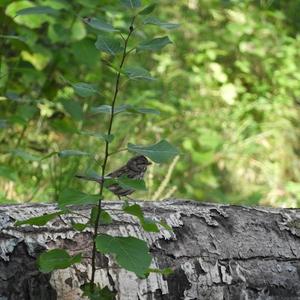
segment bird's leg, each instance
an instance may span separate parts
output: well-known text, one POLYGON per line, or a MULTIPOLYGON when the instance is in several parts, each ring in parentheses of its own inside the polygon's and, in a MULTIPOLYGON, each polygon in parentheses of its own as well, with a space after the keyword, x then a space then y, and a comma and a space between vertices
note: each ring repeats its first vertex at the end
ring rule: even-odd
POLYGON ((121 201, 122 199, 120 195, 117 195, 119 200, 121 201))
POLYGON ((125 196, 128 200, 135 201, 135 200, 127 195, 128 196, 125 196))

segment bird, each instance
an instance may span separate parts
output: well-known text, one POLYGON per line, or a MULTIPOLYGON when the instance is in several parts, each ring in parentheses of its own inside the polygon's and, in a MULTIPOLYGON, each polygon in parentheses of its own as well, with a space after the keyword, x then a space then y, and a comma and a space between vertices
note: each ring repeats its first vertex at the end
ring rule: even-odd
MULTIPOLYGON (((114 171, 106 175, 103 179, 126 177, 130 179, 143 179, 148 166, 152 164, 146 157, 142 155, 138 155, 131 158, 125 165, 114 171)), ((107 187, 110 191, 116 195, 120 200, 122 196, 130 197, 127 196, 131 194, 135 191, 133 188, 121 186, 121 185, 117 183, 113 183, 107 187)), ((101 184, 103 180, 101 177, 96 177, 81 175, 75 175, 76 178, 92 181, 95 181, 101 184)))

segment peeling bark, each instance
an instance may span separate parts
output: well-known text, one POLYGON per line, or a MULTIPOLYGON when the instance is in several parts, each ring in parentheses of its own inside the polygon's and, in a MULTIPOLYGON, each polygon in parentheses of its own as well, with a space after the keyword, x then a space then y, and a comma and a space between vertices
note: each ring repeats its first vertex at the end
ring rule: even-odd
MULTIPOLYGON (((148 233, 143 231, 134 217, 123 214, 121 202, 104 202, 104 208, 112 215, 114 222, 110 225, 101 225, 99 232, 122 236, 133 236, 146 240, 153 256, 152 268, 172 267, 175 273, 167 277, 153 273, 146 279, 140 280, 132 273, 119 268, 112 257, 98 254, 97 265, 96 282, 118 292, 117 300, 157 300, 202 299, 206 300, 239 299, 300 299, 300 209, 251 208, 216 204, 206 204, 189 201, 166 201, 164 202, 140 202, 147 217, 164 218, 175 232, 170 232, 162 228, 161 233, 148 233)), ((91 248, 91 228, 81 233, 75 231, 67 225, 67 221, 84 222, 84 218, 70 215, 55 220, 42 227, 29 226, 15 227, 13 222, 57 211, 57 207, 53 205, 34 204, 30 205, 0 206, 0 300, 83 299, 79 286, 90 277, 91 269, 90 261, 87 257, 83 262, 65 270, 57 270, 49 274, 43 274, 38 271, 35 261, 39 253, 45 249, 63 248, 73 255, 81 252, 85 256, 90 256, 91 248)), ((89 216, 90 208, 77 208, 81 215, 89 216)))

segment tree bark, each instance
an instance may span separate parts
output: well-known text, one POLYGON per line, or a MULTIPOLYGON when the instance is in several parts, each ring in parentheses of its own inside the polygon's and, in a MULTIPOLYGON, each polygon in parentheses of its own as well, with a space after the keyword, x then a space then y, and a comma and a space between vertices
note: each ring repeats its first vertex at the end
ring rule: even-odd
MULTIPOLYGON (((258 207, 254 208, 215 204, 207 204, 190 201, 171 200, 163 202, 139 202, 147 217, 165 220, 174 229, 173 233, 163 228, 160 233, 147 233, 142 230, 136 218, 122 213, 122 202, 104 202, 104 208, 113 216, 113 224, 100 226, 99 232, 120 236, 134 236, 146 240, 153 257, 152 268, 170 267, 175 271, 167 277, 152 272, 147 279, 139 279, 132 273, 120 268, 115 262, 113 257, 98 254, 97 265, 96 282, 117 292, 117 300, 142 300, 161 299, 165 300, 194 299, 208 300, 237 299, 300 299, 300 209, 278 209, 258 207)), ((40 204, 0 206, 0 300, 35 300, 60 299, 69 300, 84 299, 79 288, 90 276, 91 229, 87 228, 81 233, 73 230, 67 223, 72 219, 77 222, 86 222, 84 216, 89 216, 90 208, 76 208, 82 216, 68 215, 50 222, 44 227, 28 226, 14 227, 15 221, 58 211, 55 205, 40 204), (49 274, 40 273, 36 265, 36 258, 41 251, 55 248, 63 248, 73 255, 81 252, 86 257, 81 263, 64 270, 57 270, 49 274)))

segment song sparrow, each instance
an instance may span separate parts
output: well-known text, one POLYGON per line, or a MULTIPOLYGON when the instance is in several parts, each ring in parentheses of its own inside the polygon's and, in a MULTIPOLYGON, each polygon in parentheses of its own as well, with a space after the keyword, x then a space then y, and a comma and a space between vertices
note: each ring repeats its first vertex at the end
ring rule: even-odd
MULTIPOLYGON (((105 178, 119 178, 123 176, 127 177, 131 179, 142 179, 147 169, 147 166, 151 164, 144 155, 141 155, 131 158, 125 165, 118 169, 106 175, 105 178)), ((107 188, 120 198, 122 196, 127 196, 133 193, 135 190, 129 187, 127 188, 123 187, 117 183, 110 184, 107 188)), ((102 183, 102 178, 99 178, 80 175, 74 175, 78 178, 86 180, 95 181, 99 183, 102 183)))

